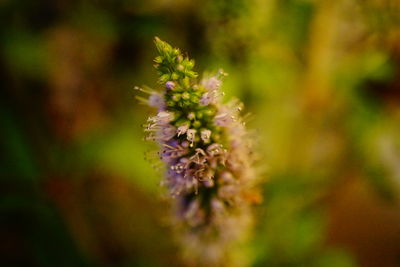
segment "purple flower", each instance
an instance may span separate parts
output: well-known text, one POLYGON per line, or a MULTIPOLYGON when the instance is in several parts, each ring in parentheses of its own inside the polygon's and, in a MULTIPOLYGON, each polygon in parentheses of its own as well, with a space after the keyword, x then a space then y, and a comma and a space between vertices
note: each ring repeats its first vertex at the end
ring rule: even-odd
POLYGON ((167 81, 165 85, 168 90, 171 90, 175 88, 175 83, 172 81, 167 81))
POLYGON ((213 91, 217 90, 221 87, 222 81, 217 78, 213 76, 207 79, 203 79, 201 83, 201 85, 205 87, 208 91, 213 91))
POLYGON ((194 129, 188 129, 186 133, 187 137, 187 140, 193 144, 195 140, 196 132, 198 132, 194 129))
POLYGON ((176 132, 176 128, 174 126, 168 125, 163 126, 165 127, 160 128, 158 132, 157 133, 156 139, 164 141, 168 141, 172 139, 175 136, 176 132))
POLYGON ((188 124, 184 124, 184 125, 179 126, 177 132, 178 137, 181 135, 186 133, 189 127, 189 126, 188 124))
POLYGON ((159 109, 159 110, 163 110, 165 107, 165 103, 163 98, 160 94, 156 93, 154 93, 149 96, 149 104, 151 107, 155 107, 159 109))
POLYGON ((207 129, 203 129, 202 131, 201 129, 201 140, 202 138, 203 142, 208 143, 210 141, 210 137, 212 132, 211 131, 207 129))

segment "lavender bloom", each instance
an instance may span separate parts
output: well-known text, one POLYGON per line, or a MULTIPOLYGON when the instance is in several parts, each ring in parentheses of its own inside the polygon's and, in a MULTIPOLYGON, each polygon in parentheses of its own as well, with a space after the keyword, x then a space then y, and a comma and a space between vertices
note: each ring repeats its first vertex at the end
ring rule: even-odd
POLYGON ((154 94, 151 94, 148 101, 149 101, 149 106, 158 108, 159 110, 163 110, 165 109, 165 105, 164 100, 161 94, 156 93, 152 93, 154 94))
POLYGON ((245 239, 252 222, 251 205, 258 197, 254 190, 255 175, 249 137, 240 116, 241 104, 235 100, 226 104, 222 104, 222 77, 227 75, 221 71, 213 76, 204 78, 198 85, 194 79, 198 75, 193 71, 194 61, 184 56, 179 50, 156 38, 155 42, 159 55, 155 60, 155 66, 159 74, 159 82, 165 88, 163 93, 151 93, 148 101, 149 105, 158 108, 158 114, 150 118, 146 127, 147 139, 154 140, 160 145, 159 157, 166 165, 164 184, 168 187, 172 200, 177 236, 181 243, 184 252, 191 265, 210 266, 234 266, 239 262, 234 259, 240 252, 237 245, 245 239))
POLYGON ((213 76, 207 79, 203 79, 201 83, 201 85, 205 87, 208 91, 213 91, 217 90, 221 87, 222 83, 218 78, 213 76))
POLYGON ((184 125, 178 127, 177 134, 178 137, 181 135, 185 134, 188 130, 189 125, 188 124, 184 124, 184 125))
POLYGON ((216 75, 208 78, 204 78, 201 82, 201 84, 206 90, 206 91, 202 96, 200 100, 200 104, 204 106, 206 106, 211 104, 215 105, 219 102, 222 95, 222 93, 218 91, 222 84, 221 75, 222 71, 221 71, 216 75))
POLYGON ((201 132, 201 139, 202 139, 204 143, 208 143, 210 141, 211 133, 212 133, 211 131, 207 129, 203 129, 201 132))
POLYGON ((194 129, 188 129, 186 133, 187 137, 187 140, 191 142, 191 146, 192 146, 195 140, 196 132, 196 130, 194 129))
POLYGON ((167 89, 171 90, 175 88, 175 83, 171 81, 166 82, 166 85, 165 85, 167 89))

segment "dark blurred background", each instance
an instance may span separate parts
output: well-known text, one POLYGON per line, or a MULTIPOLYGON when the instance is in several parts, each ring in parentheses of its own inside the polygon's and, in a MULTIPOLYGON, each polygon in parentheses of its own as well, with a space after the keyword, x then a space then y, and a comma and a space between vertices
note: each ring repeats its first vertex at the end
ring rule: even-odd
POLYGON ((133 86, 145 84, 156 87, 156 74, 151 61, 156 54, 152 40, 156 35, 189 53, 196 61, 198 71, 223 69, 230 74, 223 85, 227 97, 238 96, 252 115, 249 127, 256 129, 259 139, 256 147, 260 157, 259 166, 263 171, 263 203, 256 207, 256 236, 248 246, 248 257, 254 266, 400 266, 400 2, 396 0, 207 0, 199 1, 177 0, 55 1, 1 0, 0 5, 0 85, 1 158, 0 165, 0 266, 183 266, 167 225, 168 207, 153 160, 144 159, 153 147, 142 140, 142 126, 151 110, 135 101, 133 86))

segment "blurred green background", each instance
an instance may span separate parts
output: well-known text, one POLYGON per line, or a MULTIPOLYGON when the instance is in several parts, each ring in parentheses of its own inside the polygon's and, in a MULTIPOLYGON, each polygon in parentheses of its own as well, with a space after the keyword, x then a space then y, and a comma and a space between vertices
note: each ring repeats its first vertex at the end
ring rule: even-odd
POLYGON ((256 149, 259 154, 259 166, 263 171, 263 203, 256 207, 257 224, 255 237, 248 246, 249 258, 253 266, 400 266, 400 0, 208 0, 198 1, 178 0, 54 1, 2 0, 0 4, 1 146, 0 177, 0 266, 183 266, 167 225, 168 205, 152 162, 144 159, 151 145, 143 141, 142 126, 151 110, 135 102, 133 85, 157 86, 152 60, 156 53, 152 41, 156 35, 187 52, 196 61, 198 71, 224 69, 229 75, 223 87, 228 97, 238 96, 252 115, 249 127, 257 131, 258 139, 256 149))

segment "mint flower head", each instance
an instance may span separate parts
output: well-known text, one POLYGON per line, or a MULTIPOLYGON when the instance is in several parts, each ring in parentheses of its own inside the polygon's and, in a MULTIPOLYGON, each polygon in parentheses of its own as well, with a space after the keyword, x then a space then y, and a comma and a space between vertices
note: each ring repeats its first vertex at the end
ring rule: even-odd
POLYGON ((253 189, 256 176, 253 167, 253 159, 249 136, 245 128, 245 124, 241 116, 242 104, 235 100, 223 104, 222 81, 226 74, 221 70, 214 75, 208 76, 197 82, 198 74, 193 71, 194 61, 183 55, 182 52, 156 37, 155 44, 159 55, 154 60, 159 77, 158 82, 162 87, 161 91, 138 89, 149 94, 147 99, 139 98, 158 110, 157 114, 149 118, 145 128, 146 138, 157 142, 160 146, 159 157, 166 165, 165 176, 163 183, 169 190, 174 210, 174 223, 182 248, 192 265, 205 266, 244 265, 243 259, 238 262, 239 251, 238 246, 245 238, 252 221, 250 205, 259 198, 253 189))

